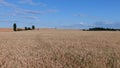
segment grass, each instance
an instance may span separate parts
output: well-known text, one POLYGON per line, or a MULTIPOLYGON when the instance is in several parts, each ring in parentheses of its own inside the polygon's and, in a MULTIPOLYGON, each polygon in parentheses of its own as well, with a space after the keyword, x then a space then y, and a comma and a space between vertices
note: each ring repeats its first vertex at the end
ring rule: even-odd
POLYGON ((41 29, 39 30, 31 31, 13 32, 1 32, 0 35, 0 68, 120 68, 120 32, 104 31, 96 31, 98 32, 92 31, 93 32, 89 31, 69 30, 63 30, 45 29, 41 29))

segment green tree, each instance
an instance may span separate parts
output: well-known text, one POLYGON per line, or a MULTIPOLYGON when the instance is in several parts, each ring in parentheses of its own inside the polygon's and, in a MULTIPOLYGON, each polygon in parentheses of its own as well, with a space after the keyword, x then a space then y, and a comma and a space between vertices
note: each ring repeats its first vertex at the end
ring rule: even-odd
POLYGON ((33 24, 32 27, 33 31, 35 28, 35 26, 33 24))
POLYGON ((25 26, 25 30, 28 30, 27 26, 26 28, 25 26))
POLYGON ((29 28, 28 26, 28 30, 31 30, 30 26, 29 28))
POLYGON ((17 31, 17 26, 15 22, 13 25, 13 30, 16 31, 17 31))

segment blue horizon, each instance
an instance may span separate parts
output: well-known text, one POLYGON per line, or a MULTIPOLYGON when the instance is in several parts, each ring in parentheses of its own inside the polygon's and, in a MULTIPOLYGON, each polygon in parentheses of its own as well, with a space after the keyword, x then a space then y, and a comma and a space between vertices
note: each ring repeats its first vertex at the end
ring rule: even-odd
POLYGON ((59 27, 61 28, 65 26, 71 28, 82 28, 97 27, 114 28, 120 28, 120 13, 119 15, 120 10, 119 5, 120 7, 120 1, 118 0, 109 0, 111 1, 103 0, 99 0, 101 1, 95 0, 91 0, 93 1, 87 0, 73 0, 69 1, 65 0, 29 0, 9 0, 1 0, 0 3, 0 29, 1 27, 8 28, 12 28, 13 23, 19 24, 17 25, 21 28, 27 27, 26 26, 30 27, 30 26, 34 25, 38 28, 43 28, 41 27, 48 28, 54 28, 59 27))

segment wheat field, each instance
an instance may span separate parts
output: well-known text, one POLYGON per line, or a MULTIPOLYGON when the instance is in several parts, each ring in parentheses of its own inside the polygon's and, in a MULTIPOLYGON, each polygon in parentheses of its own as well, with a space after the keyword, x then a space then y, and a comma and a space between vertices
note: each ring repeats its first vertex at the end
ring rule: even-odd
POLYGON ((120 68, 120 32, 116 31, 117 32, 107 31, 89 31, 71 30, 66 30, 48 29, 39 29, 41 30, 29 31, 11 32, 0 32, 0 68, 120 68))

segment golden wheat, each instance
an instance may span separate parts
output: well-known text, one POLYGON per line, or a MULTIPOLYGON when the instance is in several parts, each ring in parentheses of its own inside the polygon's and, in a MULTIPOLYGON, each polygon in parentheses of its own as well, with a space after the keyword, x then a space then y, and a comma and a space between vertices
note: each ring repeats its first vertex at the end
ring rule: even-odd
POLYGON ((30 31, 12 32, 1 32, 0 35, 0 68, 120 68, 120 32, 100 31, 102 32, 88 31, 70 30, 63 30, 45 29, 39 29, 41 30, 30 31))

